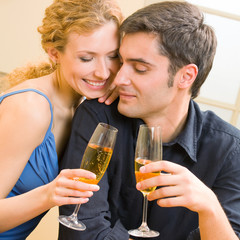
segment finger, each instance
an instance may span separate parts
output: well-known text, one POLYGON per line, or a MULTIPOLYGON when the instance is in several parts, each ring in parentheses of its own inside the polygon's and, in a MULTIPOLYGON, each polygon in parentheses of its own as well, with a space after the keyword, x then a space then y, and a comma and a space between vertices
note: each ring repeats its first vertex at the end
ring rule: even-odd
POLYGON ((69 196, 74 197, 81 197, 88 198, 92 196, 93 196, 93 192, 91 191, 82 191, 74 189, 61 188, 57 188, 54 193, 55 195, 56 196, 69 197, 69 196))
POLYGON ((57 182, 57 186, 66 188, 75 189, 83 191, 97 191, 101 188, 98 185, 94 184, 90 184, 76 180, 67 178, 63 177, 65 178, 59 178, 57 182))
POLYGON ((181 196, 178 196, 174 197, 164 198, 157 200, 157 204, 162 207, 185 207, 185 205, 184 198, 181 196))
POLYGON ((109 105, 116 100, 119 95, 118 91, 116 89, 115 92, 114 90, 110 96, 109 96, 105 102, 106 105, 109 105))
POLYGON ((69 197, 64 197, 56 196, 55 198, 55 202, 56 202, 58 206, 67 205, 74 204, 74 205, 87 203, 89 200, 89 198, 83 198, 79 197, 81 198, 69 197))
POLYGON ((104 103, 107 98, 108 98, 108 93, 106 96, 106 94, 103 96, 98 98, 98 102, 100 103, 104 103))
POLYGON ((105 94, 101 97, 99 97, 98 101, 102 103, 113 93, 111 92, 114 92, 116 88, 116 85, 114 84, 112 84, 108 89, 105 94))
POLYGON ((180 172, 183 168, 183 167, 175 163, 170 162, 165 160, 160 160, 162 161, 158 161, 150 163, 140 168, 140 172, 144 173, 155 172, 163 171, 167 173, 176 174, 180 172))
POLYGON ((105 102, 105 104, 109 105, 117 98, 119 94, 118 93, 118 89, 117 91, 116 85, 111 85, 107 92, 104 94, 105 95, 101 97, 97 100, 101 103, 105 102))
POLYGON ((151 201, 158 199, 162 199, 165 198, 181 196, 183 194, 182 189, 181 187, 177 186, 167 186, 159 188, 152 192, 148 194, 148 200, 151 201))
POLYGON ((144 189, 158 186, 161 187, 163 186, 176 185, 179 183, 179 177, 178 175, 164 174, 160 173, 160 175, 155 177, 150 178, 142 181, 138 183, 137 182, 136 188, 139 190, 144 190, 144 189))
POLYGON ((61 177, 62 176, 64 176, 68 178, 80 177, 84 178, 95 179, 96 177, 97 176, 93 173, 89 171, 82 169, 65 169, 60 172, 61 177))

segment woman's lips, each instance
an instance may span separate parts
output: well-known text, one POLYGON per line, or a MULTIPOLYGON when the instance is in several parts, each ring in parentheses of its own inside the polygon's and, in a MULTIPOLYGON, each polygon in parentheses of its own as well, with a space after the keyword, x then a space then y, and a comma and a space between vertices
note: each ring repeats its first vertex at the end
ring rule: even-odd
POLYGON ((90 85, 100 87, 105 85, 106 81, 107 80, 101 81, 93 81, 85 79, 83 79, 84 81, 90 85))

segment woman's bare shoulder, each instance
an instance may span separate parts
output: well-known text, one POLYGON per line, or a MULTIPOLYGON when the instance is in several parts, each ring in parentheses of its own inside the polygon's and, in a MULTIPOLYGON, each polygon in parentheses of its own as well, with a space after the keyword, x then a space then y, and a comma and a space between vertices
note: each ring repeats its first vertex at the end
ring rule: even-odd
POLYGON ((26 92, 22 92, 16 93, 5 98, 3 100, 0 106, 0 126, 2 120, 7 124, 8 122, 13 124, 12 120, 18 127, 31 128, 38 132, 44 132, 49 126, 51 120, 51 116, 50 105, 46 97, 36 92, 32 91, 28 91, 26 92))

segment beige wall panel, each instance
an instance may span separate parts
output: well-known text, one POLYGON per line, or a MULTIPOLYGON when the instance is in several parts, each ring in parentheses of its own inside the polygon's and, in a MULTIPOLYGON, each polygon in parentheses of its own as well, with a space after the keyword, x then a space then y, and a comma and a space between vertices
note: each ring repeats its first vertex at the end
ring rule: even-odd
POLYGON ((224 120, 228 122, 232 121, 231 120, 232 115, 232 111, 228 110, 213 106, 206 104, 199 103, 199 105, 202 111, 210 110, 212 111, 224 120))
POLYGON ((37 227, 29 236, 26 240, 57 240, 58 234, 58 226, 59 226, 57 218, 59 214, 58 213, 58 207, 54 207, 46 214, 37 227))
POLYGON ((123 12, 125 17, 129 16, 131 14, 138 9, 143 7, 145 2, 144 0, 118 0, 120 6, 123 12))
POLYGON ((6 1, 0 1, 0 27, 1 31, 0 46, 0 71, 5 72, 9 72, 15 68, 24 65, 30 61, 37 61, 43 57, 41 56, 45 56, 41 48, 40 37, 36 29, 41 23, 41 21, 44 15, 44 9, 53 1, 49 0, 20 0, 8 0, 6 1))

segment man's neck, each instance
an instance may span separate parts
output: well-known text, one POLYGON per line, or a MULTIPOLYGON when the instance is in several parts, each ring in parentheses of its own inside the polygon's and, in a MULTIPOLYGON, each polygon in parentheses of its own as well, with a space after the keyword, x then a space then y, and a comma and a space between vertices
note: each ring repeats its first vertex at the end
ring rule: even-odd
POLYGON ((146 124, 150 126, 159 125, 162 127, 162 141, 166 143, 170 142, 176 138, 183 130, 185 126, 187 120, 188 114, 190 97, 185 99, 182 99, 180 104, 172 104, 173 107, 169 108, 168 109, 167 113, 162 114, 161 112, 159 116, 153 117, 155 118, 143 119, 146 124))

